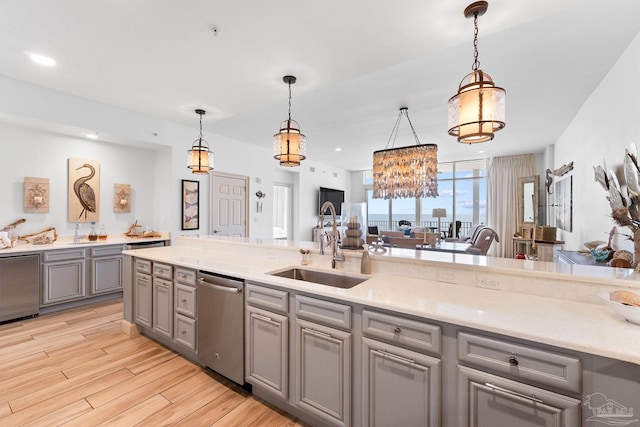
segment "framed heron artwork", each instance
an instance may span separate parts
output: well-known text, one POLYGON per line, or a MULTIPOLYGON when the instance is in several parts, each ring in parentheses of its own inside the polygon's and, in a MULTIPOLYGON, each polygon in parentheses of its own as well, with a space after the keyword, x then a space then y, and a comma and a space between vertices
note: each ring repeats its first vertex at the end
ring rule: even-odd
POLYGON ((199 181, 182 180, 182 230, 195 230, 199 229, 199 181))
POLYGON ((69 222, 99 222, 100 183, 100 165, 98 161, 78 158, 68 158, 68 218, 69 222))

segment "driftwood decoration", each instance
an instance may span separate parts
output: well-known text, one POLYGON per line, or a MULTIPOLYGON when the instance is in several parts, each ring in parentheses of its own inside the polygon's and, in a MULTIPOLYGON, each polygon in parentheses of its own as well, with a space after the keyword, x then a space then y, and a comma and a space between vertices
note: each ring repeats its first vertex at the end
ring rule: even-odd
POLYGON ((24 177, 24 213, 49 213, 49 200, 50 196, 49 187, 49 178, 44 178, 24 177))
POLYGON ((129 227, 128 231, 124 233, 127 237, 134 238, 143 238, 162 237, 162 233, 153 230, 149 231, 142 231, 142 225, 137 224, 137 221, 129 227))
POLYGON ((99 222, 100 180, 100 166, 99 161, 75 158, 68 158, 68 176, 69 180, 68 187, 68 221, 73 223, 78 222, 99 222))
POLYGON ((22 223, 26 222, 26 219, 22 218, 23 219, 19 219, 13 223, 10 224, 1 228, 0 227, 0 231, 7 231, 12 228, 14 228, 18 225, 22 224, 22 223))
POLYGON ((545 186, 548 194, 553 194, 552 186, 554 178, 552 177, 556 176, 559 177, 563 176, 569 172, 573 170, 573 161, 568 164, 566 164, 555 170, 547 169, 546 172, 545 186))
POLYGON ((50 244, 56 241, 58 237, 55 227, 49 227, 45 229, 38 232, 20 236, 18 239, 35 245, 42 244, 50 244))

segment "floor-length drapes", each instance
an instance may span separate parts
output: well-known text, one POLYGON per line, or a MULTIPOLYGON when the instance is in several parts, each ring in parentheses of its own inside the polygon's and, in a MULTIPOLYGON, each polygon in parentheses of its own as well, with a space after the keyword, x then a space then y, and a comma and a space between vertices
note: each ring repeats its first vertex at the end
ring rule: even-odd
POLYGON ((531 176, 535 174, 534 154, 524 154, 515 156, 497 157, 492 159, 488 175, 488 186, 487 191, 488 195, 487 218, 488 225, 496 231, 500 239, 500 243, 494 242, 491 247, 489 253, 492 256, 513 258, 513 242, 512 238, 517 229, 518 224, 517 211, 518 186, 520 177, 531 176))

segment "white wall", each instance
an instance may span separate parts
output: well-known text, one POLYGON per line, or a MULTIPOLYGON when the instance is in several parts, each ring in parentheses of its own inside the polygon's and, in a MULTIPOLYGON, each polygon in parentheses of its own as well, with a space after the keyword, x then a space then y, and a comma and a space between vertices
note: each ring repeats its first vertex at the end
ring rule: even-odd
MULTIPOLYGON (((53 226, 62 234, 73 234, 73 224, 67 223, 67 157, 81 157, 99 160, 101 164, 101 219, 110 233, 124 232, 135 220, 175 234, 209 234, 209 176, 192 175, 186 167, 186 153, 198 131, 197 116, 193 114, 194 124, 192 128, 158 120, 140 114, 0 76, 0 158, 0 226, 24 217, 27 221, 17 232, 23 234, 53 226), (22 188, 24 176, 50 178, 52 195, 51 214, 23 214, 22 188), (181 183, 183 179, 200 181, 200 230, 181 231, 181 183), (130 183, 133 189, 132 214, 114 214, 111 203, 113 183, 130 183), (98 132, 100 141, 90 141, 83 136, 90 132, 98 132)), ((317 188, 323 186, 348 190, 348 172, 306 160, 301 167, 283 170, 274 159, 270 149, 215 135, 215 123, 203 121, 204 135, 214 153, 216 171, 249 177, 249 202, 247 209, 250 237, 272 238, 272 197, 264 199, 263 213, 256 213, 257 189, 270 194, 274 182, 291 182, 294 186, 294 238, 301 240, 311 240, 311 229, 317 222, 317 188)))
MULTIPOLYGON (((100 161, 100 223, 105 224, 108 233, 123 232, 135 221, 145 225, 155 226, 157 219, 153 208, 154 192, 154 171, 156 163, 156 157, 153 151, 132 147, 93 141, 0 123, 0 227, 9 224, 20 218, 28 220, 17 229, 18 234, 26 234, 38 231, 53 225, 60 235, 73 234, 74 224, 68 222, 68 185, 67 158, 74 157, 91 159, 100 161), (48 178, 50 187, 50 205, 49 214, 23 213, 24 196, 24 177, 48 178), (132 213, 113 213, 114 183, 130 184, 132 188, 132 213)), ((88 233, 88 225, 83 227, 88 233)))
MULTIPOLYGON (((623 176, 620 172, 626 148, 632 143, 640 146, 640 138, 636 132, 636 125, 640 116, 640 88, 636 83, 640 74, 640 34, 632 42, 625 52, 585 103, 560 139, 556 142, 554 156, 555 168, 574 160, 573 183, 573 232, 562 232, 561 237, 566 242, 565 249, 576 250, 582 248, 584 242, 595 240, 607 240, 609 232, 614 225, 604 190, 594 180, 593 166, 602 165, 603 157, 609 168, 618 172, 619 179, 623 182, 623 176)), ((632 250, 633 245, 618 235, 614 241, 614 246, 618 249, 632 250)), ((620 232, 629 233, 629 230, 619 228, 620 232)))

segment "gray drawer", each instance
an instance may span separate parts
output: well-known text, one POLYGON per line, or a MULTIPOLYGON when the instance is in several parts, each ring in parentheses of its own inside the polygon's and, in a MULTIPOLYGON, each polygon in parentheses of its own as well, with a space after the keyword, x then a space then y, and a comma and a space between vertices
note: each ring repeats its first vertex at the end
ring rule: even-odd
POLYGON ((421 352, 426 352, 439 355, 441 352, 441 330, 440 326, 395 315, 385 314, 364 309, 362 313, 363 329, 363 335, 400 345, 421 352))
POLYGON ((147 260, 140 259, 136 259, 135 262, 135 267, 136 271, 142 273, 151 275, 152 271, 152 267, 151 269, 152 264, 151 261, 147 260))
POLYGON ((247 283, 245 288, 246 296, 246 301, 251 305, 263 308, 272 311, 287 314, 289 309, 288 304, 288 292, 257 285, 253 283, 247 283))
POLYGON ((557 353, 553 351, 515 343, 499 339, 481 336, 465 332, 458 332, 458 354, 459 360, 468 364, 515 376, 519 378, 531 380, 546 385, 576 392, 581 392, 581 362, 579 358, 557 353))
POLYGON ((351 330, 351 307, 347 305, 337 303, 299 295, 295 296, 295 313, 297 317, 301 317, 327 325, 351 330))
POLYGON ((71 249, 60 250, 48 251, 44 251, 43 262, 52 262, 69 260, 84 259, 85 257, 85 248, 75 248, 71 249))
POLYGON ((183 283, 176 283, 174 287, 174 297, 175 311, 181 314, 192 318, 196 318, 196 309, 197 305, 196 300, 197 288, 192 286, 181 284, 183 283))
POLYGON ((175 278, 176 282, 187 285, 195 286, 196 280, 196 271, 188 269, 180 268, 176 267, 175 272, 175 278))
POLYGON ((95 247, 90 249, 92 257, 98 257, 107 256, 120 255, 126 246, 123 245, 112 245, 108 246, 103 246, 95 247))
POLYGON ((171 265, 153 262, 153 274, 155 277, 159 277, 164 279, 171 280, 173 279, 173 268, 171 265))

